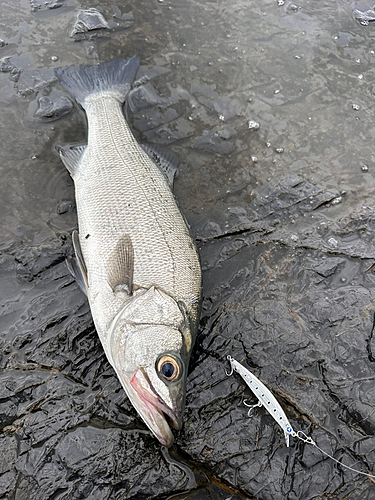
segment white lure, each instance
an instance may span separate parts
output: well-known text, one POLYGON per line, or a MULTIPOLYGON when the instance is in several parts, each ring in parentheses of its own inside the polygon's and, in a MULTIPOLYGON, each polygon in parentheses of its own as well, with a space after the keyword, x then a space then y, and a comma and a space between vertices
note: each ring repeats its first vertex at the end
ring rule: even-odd
POLYGON ((253 374, 236 360, 230 356, 227 356, 231 366, 231 374, 235 371, 240 375, 257 398, 258 399, 258 403, 250 407, 249 414, 251 409, 257 406, 263 406, 270 414, 280 426, 284 432, 287 447, 289 447, 289 435, 296 436, 296 435, 285 413, 280 405, 269 389, 253 374))
POLYGON ((289 437, 291 436, 297 438, 303 442, 314 446, 322 453, 343 467, 359 474, 366 476, 372 480, 375 479, 375 475, 358 470, 341 462, 318 446, 316 442, 311 437, 306 435, 303 431, 299 430, 295 433, 285 413, 276 399, 268 388, 254 375, 250 371, 229 355, 227 357, 231 366, 231 372, 226 374, 229 376, 235 371, 242 377, 248 386, 258 399, 258 403, 251 406, 245 403, 246 406, 250 406, 249 414, 254 407, 260 406, 264 406, 270 414, 280 426, 284 432, 287 447, 289 447, 289 437))

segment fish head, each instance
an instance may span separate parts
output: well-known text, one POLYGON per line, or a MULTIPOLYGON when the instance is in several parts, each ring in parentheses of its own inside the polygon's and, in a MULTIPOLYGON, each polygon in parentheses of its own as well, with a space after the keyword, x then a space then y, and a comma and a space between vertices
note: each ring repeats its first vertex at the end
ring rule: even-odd
POLYGON ((174 440, 170 426, 176 429, 181 429, 185 397, 188 356, 181 332, 176 328, 164 325, 128 325, 112 337, 110 358, 118 376, 131 402, 148 427, 160 442, 167 447, 171 446, 174 440))

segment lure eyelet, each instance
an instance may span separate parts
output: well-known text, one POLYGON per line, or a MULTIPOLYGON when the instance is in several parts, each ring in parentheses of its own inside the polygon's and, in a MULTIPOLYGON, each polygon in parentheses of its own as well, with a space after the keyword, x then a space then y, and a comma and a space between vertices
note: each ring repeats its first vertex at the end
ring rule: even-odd
POLYGON ((157 371, 160 378, 165 381, 169 382, 173 382, 177 381, 180 377, 182 372, 180 364, 178 360, 173 356, 168 354, 161 356, 157 362, 157 371))

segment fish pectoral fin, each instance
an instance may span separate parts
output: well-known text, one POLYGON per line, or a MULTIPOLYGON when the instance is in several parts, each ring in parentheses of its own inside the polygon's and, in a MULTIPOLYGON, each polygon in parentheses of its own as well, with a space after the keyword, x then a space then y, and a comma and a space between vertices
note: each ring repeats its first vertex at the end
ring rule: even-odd
POLYGON ((62 161, 69 172, 73 179, 77 169, 78 165, 85 150, 87 146, 85 145, 80 145, 78 146, 57 146, 56 149, 60 156, 62 161))
POLYGON ((87 297, 87 292, 85 280, 83 276, 79 265, 76 257, 68 256, 65 260, 68 269, 71 274, 76 281, 80 288, 85 294, 87 297))
POLYGON ((129 235, 125 234, 118 242, 108 260, 107 268, 108 276, 108 283, 113 292, 125 291, 130 295, 132 294, 133 286, 134 262, 134 251, 132 242, 129 235))
POLYGON ((72 273, 83 290, 81 283, 83 283, 86 291, 87 296, 88 283, 87 270, 85 262, 83 256, 79 239, 78 231, 73 231, 72 236, 73 245, 75 252, 76 267, 73 269, 75 274, 72 273))
POLYGON ((160 146, 156 144, 144 143, 139 144, 145 152, 150 158, 157 166, 165 176, 168 182, 171 189, 173 188, 174 179, 179 161, 177 154, 170 150, 164 147, 160 146))

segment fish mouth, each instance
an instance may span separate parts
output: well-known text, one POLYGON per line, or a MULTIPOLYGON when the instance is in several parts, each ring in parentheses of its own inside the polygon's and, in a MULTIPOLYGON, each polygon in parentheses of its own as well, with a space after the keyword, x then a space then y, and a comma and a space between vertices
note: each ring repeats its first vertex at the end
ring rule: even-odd
POLYGON ((131 402, 148 427, 163 446, 169 447, 173 444, 174 438, 170 426, 177 430, 181 428, 182 424, 182 410, 174 411, 161 400, 154 389, 147 374, 143 368, 139 368, 134 374, 124 373, 124 377, 121 377, 126 392, 131 402))

